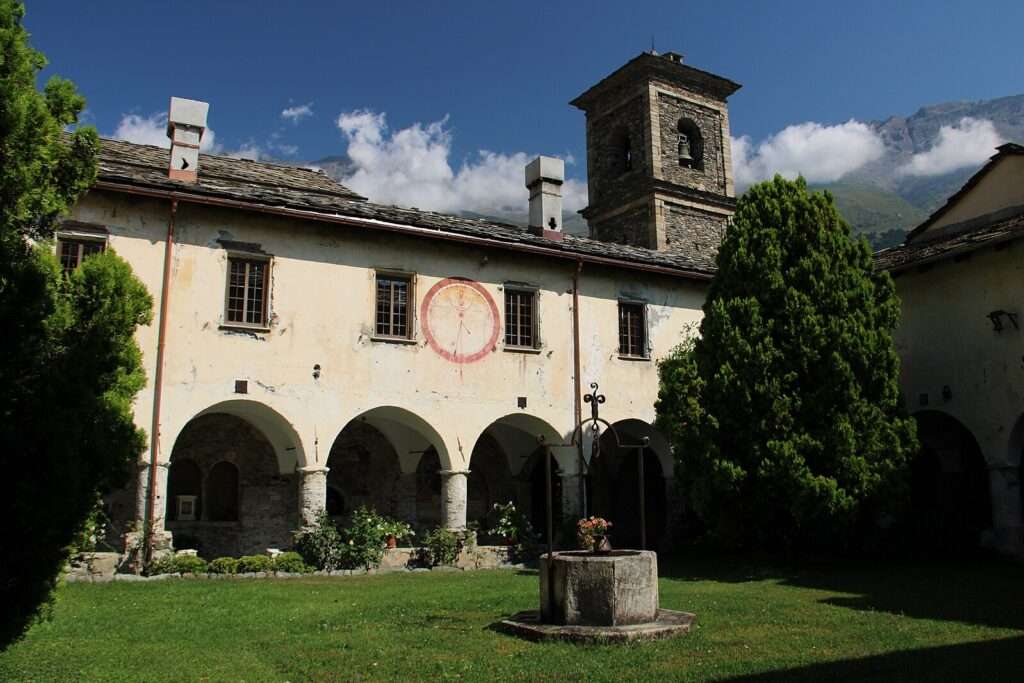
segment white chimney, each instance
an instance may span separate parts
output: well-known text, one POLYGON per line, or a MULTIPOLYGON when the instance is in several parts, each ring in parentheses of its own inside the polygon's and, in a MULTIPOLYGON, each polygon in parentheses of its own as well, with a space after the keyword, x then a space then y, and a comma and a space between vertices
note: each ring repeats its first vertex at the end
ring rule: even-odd
POLYGON ((562 240, 562 194, 561 189, 564 179, 564 161, 557 158, 539 156, 527 165, 525 171, 526 186, 529 191, 529 224, 531 232, 555 240, 562 240))
POLYGON ((205 102, 173 97, 170 101, 167 130, 167 134, 171 141, 171 147, 169 175, 171 179, 192 183, 197 182, 200 143, 206 127, 209 104, 205 102))

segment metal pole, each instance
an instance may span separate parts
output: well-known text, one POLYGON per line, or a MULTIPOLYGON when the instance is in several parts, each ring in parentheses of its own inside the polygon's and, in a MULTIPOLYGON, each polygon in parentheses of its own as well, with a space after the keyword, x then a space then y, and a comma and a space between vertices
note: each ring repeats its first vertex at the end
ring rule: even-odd
POLYGON ((635 448, 638 456, 639 490, 640 519, 641 523, 641 549, 646 551, 646 517, 645 494, 645 480, 644 457, 644 445, 640 444, 635 448))
POLYGON ((548 556, 550 561, 552 557, 553 545, 553 517, 552 513, 553 503, 552 478, 551 455, 550 448, 545 444, 544 451, 546 460, 545 465, 546 487, 546 497, 547 501, 546 510, 547 542, 548 556))

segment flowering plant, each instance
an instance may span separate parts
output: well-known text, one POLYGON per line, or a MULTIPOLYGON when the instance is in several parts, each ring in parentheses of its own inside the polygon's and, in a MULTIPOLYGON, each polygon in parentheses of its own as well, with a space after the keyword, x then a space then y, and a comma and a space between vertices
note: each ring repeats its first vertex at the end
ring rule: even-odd
POLYGON ((392 536, 398 541, 414 536, 415 533, 410 525, 400 520, 388 520, 382 524, 386 536, 392 536))
POLYGON ((577 537, 581 548, 588 550, 596 550, 595 537, 605 536, 610 528, 612 527, 612 523, 602 518, 593 516, 589 518, 580 519, 577 523, 577 537))
POLYGON ((492 533, 501 537, 507 542, 514 545, 529 542, 533 536, 532 526, 524 514, 515 507, 514 503, 510 501, 506 504, 494 503, 493 508, 495 522, 491 529, 492 533))

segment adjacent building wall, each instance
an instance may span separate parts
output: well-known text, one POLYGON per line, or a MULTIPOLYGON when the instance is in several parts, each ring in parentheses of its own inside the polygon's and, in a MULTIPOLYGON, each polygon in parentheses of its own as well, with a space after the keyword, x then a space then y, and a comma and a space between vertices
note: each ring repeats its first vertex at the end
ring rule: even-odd
POLYGON ((901 386, 910 412, 936 409, 959 420, 976 438, 990 470, 995 536, 993 543, 1010 550, 1021 548, 1021 499, 1019 469, 1023 444, 1020 421, 1024 410, 1024 332, 1004 317, 1002 332, 997 332, 987 314, 1001 309, 1018 315, 1017 324, 1024 329, 1024 244, 1014 243, 1001 250, 983 249, 960 261, 949 260, 898 275, 895 286, 902 303, 902 319, 895 336, 901 359, 901 386))

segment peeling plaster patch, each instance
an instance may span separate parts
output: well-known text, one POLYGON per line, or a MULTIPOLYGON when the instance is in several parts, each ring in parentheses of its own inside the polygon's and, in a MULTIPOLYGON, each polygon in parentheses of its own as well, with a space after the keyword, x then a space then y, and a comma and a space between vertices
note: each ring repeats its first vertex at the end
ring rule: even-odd
POLYGON ((220 327, 221 331, 225 334, 235 336, 239 336, 248 337, 258 341, 266 341, 266 338, 261 334, 257 332, 238 328, 226 327, 220 327))

